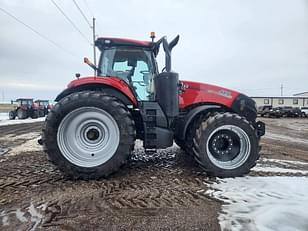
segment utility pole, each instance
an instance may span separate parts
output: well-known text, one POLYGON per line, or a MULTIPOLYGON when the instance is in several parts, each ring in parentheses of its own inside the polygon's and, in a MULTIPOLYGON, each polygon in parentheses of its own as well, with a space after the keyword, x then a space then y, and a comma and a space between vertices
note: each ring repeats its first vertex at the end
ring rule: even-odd
MULTIPOLYGON (((95 18, 93 17, 92 25, 93 39, 93 58, 94 64, 96 67, 96 54, 95 39, 95 18)), ((94 70, 94 76, 95 76, 97 75, 96 70, 94 70)))
POLYGON ((283 96, 283 85, 282 83, 280 88, 281 92, 281 96, 283 96))

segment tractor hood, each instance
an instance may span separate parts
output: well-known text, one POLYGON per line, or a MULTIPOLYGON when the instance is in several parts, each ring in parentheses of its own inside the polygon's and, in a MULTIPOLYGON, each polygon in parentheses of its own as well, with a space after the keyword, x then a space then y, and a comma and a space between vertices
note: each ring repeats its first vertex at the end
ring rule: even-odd
POLYGON ((235 112, 251 121, 255 121, 257 114, 257 109, 255 101, 249 97, 234 90, 229 89, 222 87, 214 85, 196 82, 190 81, 181 81, 182 88, 182 92, 179 100, 180 108, 183 109, 193 105, 200 104, 217 104, 229 109, 230 110, 235 112))

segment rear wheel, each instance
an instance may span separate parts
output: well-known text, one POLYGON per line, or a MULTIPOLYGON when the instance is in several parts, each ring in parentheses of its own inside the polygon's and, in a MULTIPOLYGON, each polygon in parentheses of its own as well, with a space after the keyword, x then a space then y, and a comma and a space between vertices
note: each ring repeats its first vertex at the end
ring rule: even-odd
POLYGON ((259 157, 259 141, 254 129, 245 118, 241 117, 236 114, 226 113, 218 114, 202 121, 196 131, 194 139, 194 152, 197 162, 211 175, 222 177, 230 177, 241 176, 248 173, 255 164, 259 157))
POLYGON ((35 119, 39 117, 39 111, 37 110, 33 110, 31 116, 32 119, 35 119))
POLYGON ((67 96, 61 100, 48 115, 45 124, 43 131, 43 142, 49 158, 59 169, 71 178, 93 179, 107 176, 116 171, 126 162, 133 148, 135 135, 135 130, 134 123, 128 110, 119 100, 114 97, 108 96, 100 92, 80 92, 67 96))
POLYGON ((17 115, 18 119, 25 119, 29 116, 28 115, 27 111, 21 108, 20 107, 17 111, 17 115))
POLYGON ((39 111, 39 117, 44 117, 45 115, 45 111, 41 109, 39 111))

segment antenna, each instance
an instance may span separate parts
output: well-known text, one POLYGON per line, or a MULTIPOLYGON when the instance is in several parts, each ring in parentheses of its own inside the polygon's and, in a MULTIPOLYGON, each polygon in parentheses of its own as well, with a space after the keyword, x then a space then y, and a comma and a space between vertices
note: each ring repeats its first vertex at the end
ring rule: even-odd
MULTIPOLYGON (((93 17, 92 25, 93 37, 93 58, 94 64, 96 67, 96 54, 95 39, 95 20, 97 20, 93 17)), ((97 70, 95 68, 94 70, 94 76, 98 75, 97 74, 97 70)))

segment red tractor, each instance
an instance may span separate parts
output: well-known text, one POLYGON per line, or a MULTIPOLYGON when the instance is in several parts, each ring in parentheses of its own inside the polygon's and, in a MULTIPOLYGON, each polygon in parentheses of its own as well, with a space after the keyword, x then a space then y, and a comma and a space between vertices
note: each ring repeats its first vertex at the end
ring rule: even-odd
POLYGON ((41 142, 44 146, 50 160, 63 172, 71 178, 94 179, 107 176, 115 172, 126 162, 134 147, 135 139, 142 139, 145 151, 151 151, 172 146, 174 141, 186 152, 193 155, 195 159, 208 174, 221 177, 228 177, 241 176, 248 173, 258 160, 260 148, 259 143, 260 139, 265 133, 265 127, 264 123, 256 121, 257 114, 256 103, 250 98, 238 92, 221 87, 197 82, 179 80, 177 73, 171 71, 171 51, 179 41, 179 35, 168 44, 166 36, 155 42, 153 36, 151 41, 141 41, 118 38, 98 38, 95 43, 101 52, 98 66, 93 65, 86 57, 85 62, 98 72, 96 76, 78 78, 70 82, 67 88, 55 98, 57 103, 48 115, 44 126, 41 142), (159 73, 156 59, 161 43, 165 52, 165 67, 159 73))
POLYGON ((29 117, 30 117, 33 119, 38 118, 38 105, 35 103, 34 103, 32 98, 18 98, 20 99, 16 99, 17 105, 17 107, 13 110, 9 112, 9 118, 10 120, 14 120, 16 117, 16 115, 18 119, 25 119, 29 117))
POLYGON ((48 100, 35 100, 35 102, 38 106, 39 110, 39 117, 43 117, 46 116, 51 108, 51 103, 50 105, 48 100))

